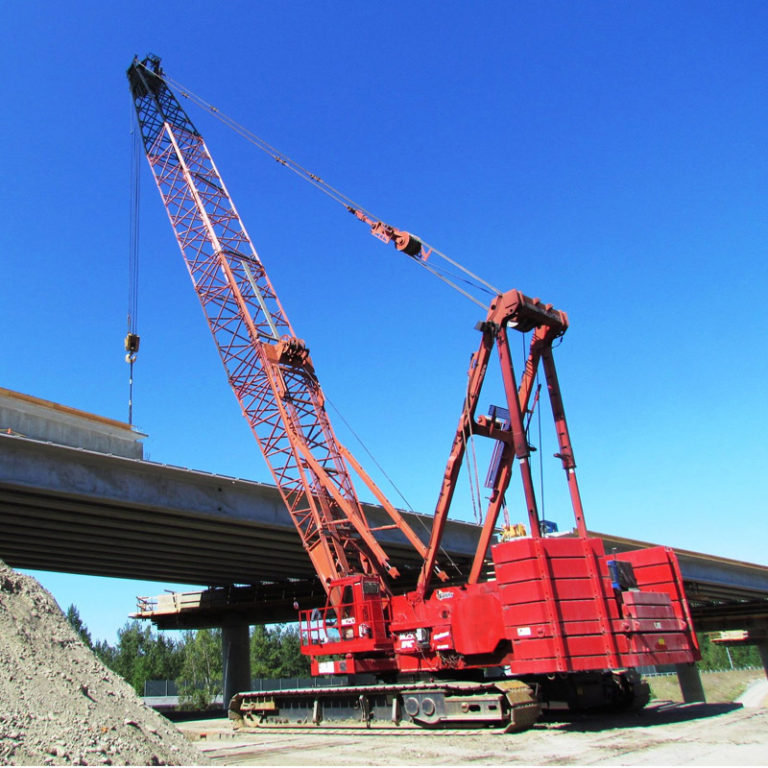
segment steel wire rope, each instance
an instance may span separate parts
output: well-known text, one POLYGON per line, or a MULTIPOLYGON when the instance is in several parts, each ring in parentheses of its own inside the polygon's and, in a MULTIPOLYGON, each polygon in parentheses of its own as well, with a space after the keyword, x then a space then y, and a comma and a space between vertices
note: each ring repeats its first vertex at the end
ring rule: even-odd
MULTIPOLYGON (((333 401, 326 395, 324 395, 325 399, 366 453, 371 460, 400 497, 411 513, 415 515, 424 532, 429 535, 432 531, 427 526, 420 514, 416 513, 413 507, 394 481, 379 462, 360 436, 354 429, 333 401)), ((458 572, 460 572, 460 568, 441 544, 439 551, 444 557, 447 562, 458 572)))
POLYGON ((470 494, 472 498, 473 513, 477 524, 481 526, 483 521, 482 502, 475 442, 474 435, 470 438, 471 451, 470 449, 471 463, 471 469, 468 463, 468 473, 470 476, 470 494))
POLYGON ((134 121, 131 128, 130 204, 129 227, 128 287, 127 333, 135 333, 138 325, 138 281, 139 265, 140 197, 140 166, 139 135, 134 121))
MULTIPOLYGON (((536 410, 537 428, 537 444, 539 475, 539 510, 541 519, 545 518, 544 474, 543 434, 542 433, 541 410, 541 405, 538 394, 541 389, 540 377, 538 368, 537 366, 536 377, 536 394, 533 405, 529 407, 536 410)), ((528 352, 528 346, 526 334, 522 334, 522 345, 523 365, 525 366, 527 362, 528 352)), ((526 438, 528 439, 533 414, 533 410, 529 410, 530 416, 526 430, 526 438)))
MULTIPOLYGON (((168 85, 173 86, 185 98, 211 114, 226 126, 335 201, 352 212, 359 211, 378 222, 382 220, 321 178, 278 150, 252 131, 196 94, 179 82, 166 74, 152 73, 168 85)), ((491 284, 419 237, 418 239, 427 250, 430 256, 437 256, 466 275, 465 281, 481 292, 493 296, 500 295, 501 291, 491 284)), ((425 260, 415 256, 411 259, 481 308, 487 308, 485 304, 460 287, 425 260)))
MULTIPOLYGON (((541 417, 541 408, 540 403, 537 409, 538 441, 539 459, 540 510, 542 519, 546 518, 545 506, 544 483, 544 464, 542 424, 541 417)), ((536 379, 537 387, 540 387, 538 370, 536 379)))
POLYGON ((130 128, 131 140, 131 159, 129 187, 129 230, 128 283, 127 332, 125 343, 126 357, 129 367, 128 424, 133 425, 133 402, 134 366, 138 349, 138 333, 139 249, 140 215, 140 164, 142 154, 140 132, 136 117, 135 110, 131 108, 130 128))
POLYGON ((466 462, 469 485, 470 496, 472 504, 473 514, 477 524, 482 524, 482 499, 480 495, 480 483, 475 450, 474 435, 472 429, 472 425, 473 417, 470 411, 469 402, 471 380, 468 378, 464 404, 464 413, 467 420, 467 434, 462 429, 462 440, 465 454, 469 454, 472 460, 466 462))

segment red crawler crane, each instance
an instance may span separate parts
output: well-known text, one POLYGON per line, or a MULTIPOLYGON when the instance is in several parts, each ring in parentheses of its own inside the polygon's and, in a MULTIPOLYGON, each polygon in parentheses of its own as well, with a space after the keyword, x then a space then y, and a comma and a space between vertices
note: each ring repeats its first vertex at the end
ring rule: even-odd
MULTIPOLYGON (((334 435, 308 349, 294 332, 201 137, 168 86, 157 56, 133 61, 128 75, 146 154, 236 397, 264 455, 328 598, 326 606, 299 614, 302 651, 312 658, 313 674, 373 674, 379 680, 363 685, 236 694, 229 708, 240 725, 290 719, 318 722, 352 715, 367 723, 384 718, 430 726, 465 722, 524 729, 538 717, 541 708, 561 701, 574 708, 643 705, 647 692, 632 668, 648 665, 692 662, 698 653, 675 553, 662 547, 607 557, 600 540, 588 537, 575 472, 575 464, 551 347, 569 326, 565 313, 515 290, 497 295, 480 325, 481 341, 471 360, 467 393, 440 491, 429 543, 423 543, 334 435), (485 436, 500 443, 500 458, 491 474, 492 490, 474 560, 463 583, 432 589, 432 575, 447 579, 436 560, 469 437, 485 436), (540 366, 544 374, 576 522, 573 536, 544 536, 534 491, 525 421, 540 366), (399 574, 380 545, 356 495, 348 470, 352 466, 424 560, 415 590, 404 593, 393 588, 399 574), (493 538, 516 461, 519 466, 530 531, 527 536, 493 544, 493 538), (479 398, 495 349, 500 362, 507 419, 477 414, 479 398), (533 332, 523 374, 517 379, 510 350, 509 330, 533 332)), ((418 239, 349 207, 374 233, 417 261, 430 255, 418 239)))

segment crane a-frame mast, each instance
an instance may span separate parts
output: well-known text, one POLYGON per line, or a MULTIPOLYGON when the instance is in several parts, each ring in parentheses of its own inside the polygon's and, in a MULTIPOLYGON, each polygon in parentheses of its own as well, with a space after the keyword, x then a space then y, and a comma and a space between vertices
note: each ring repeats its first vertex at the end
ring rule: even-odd
MULTIPOLYGON (((127 72, 146 155, 233 390, 257 440, 318 575, 327 591, 335 580, 353 573, 376 575, 386 590, 387 578, 399 575, 373 534, 357 496, 344 457, 347 453, 337 440, 325 411, 323 395, 306 345, 295 334, 203 140, 163 78, 159 58, 150 55, 142 61, 135 59, 127 72)), ((425 546, 391 505, 384 505, 398 526, 422 555, 425 546)))

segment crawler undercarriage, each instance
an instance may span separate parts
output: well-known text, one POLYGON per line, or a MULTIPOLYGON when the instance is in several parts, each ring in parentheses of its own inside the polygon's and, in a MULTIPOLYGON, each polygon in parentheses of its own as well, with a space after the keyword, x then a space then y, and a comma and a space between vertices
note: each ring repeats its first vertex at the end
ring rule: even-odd
POLYGON ((641 708, 648 702, 648 687, 635 672, 616 673, 604 672, 525 680, 507 679, 484 682, 427 682, 314 687, 280 690, 243 692, 235 695, 229 705, 229 714, 236 728, 244 730, 284 726, 328 726, 355 725, 365 727, 481 728, 486 727, 515 733, 531 728, 543 712, 641 708))

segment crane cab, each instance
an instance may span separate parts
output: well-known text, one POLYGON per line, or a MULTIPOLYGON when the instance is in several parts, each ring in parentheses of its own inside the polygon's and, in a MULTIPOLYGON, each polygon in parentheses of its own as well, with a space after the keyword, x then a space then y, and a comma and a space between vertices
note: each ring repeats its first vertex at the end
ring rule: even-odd
POLYGON ((328 665, 318 661, 317 657, 353 654, 375 654, 379 652, 392 652, 393 642, 388 632, 389 595, 384 593, 379 578, 355 574, 333 581, 330 587, 326 604, 323 608, 299 611, 299 628, 302 653, 312 657, 313 673, 317 665, 320 674, 357 671, 340 662, 333 662, 333 669, 324 670, 328 665))

